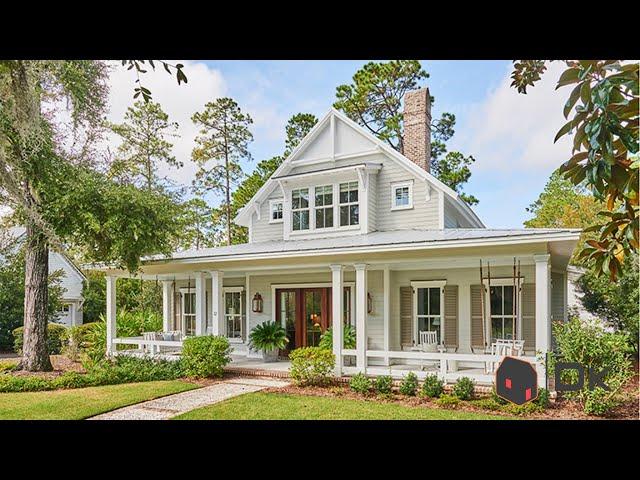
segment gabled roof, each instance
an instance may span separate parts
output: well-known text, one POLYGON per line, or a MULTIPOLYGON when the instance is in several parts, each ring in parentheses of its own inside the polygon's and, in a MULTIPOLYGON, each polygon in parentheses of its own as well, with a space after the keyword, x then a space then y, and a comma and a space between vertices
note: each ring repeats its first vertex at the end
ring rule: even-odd
POLYGON ((341 121, 373 144, 378 152, 382 153, 422 179, 428 182, 436 189, 441 191, 451 199, 454 207, 480 227, 484 227, 483 223, 466 203, 460 197, 455 191, 443 183, 434 176, 417 165, 406 157, 389 146, 342 113, 332 107, 326 114, 303 139, 247 204, 239 211, 234 220, 239 225, 247 226, 255 205, 263 202, 271 193, 277 185, 276 179, 285 175, 294 167, 293 162, 308 148, 323 129, 336 119, 341 121))

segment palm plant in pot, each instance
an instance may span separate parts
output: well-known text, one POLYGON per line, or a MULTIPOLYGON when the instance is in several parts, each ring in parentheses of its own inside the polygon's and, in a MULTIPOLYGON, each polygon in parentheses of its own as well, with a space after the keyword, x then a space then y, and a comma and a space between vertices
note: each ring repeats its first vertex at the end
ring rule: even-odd
POLYGON ((263 358, 265 362, 270 362, 277 361, 279 350, 285 348, 288 342, 285 329, 280 325, 274 321, 268 321, 256 326, 249 335, 249 344, 251 348, 263 352, 263 358))

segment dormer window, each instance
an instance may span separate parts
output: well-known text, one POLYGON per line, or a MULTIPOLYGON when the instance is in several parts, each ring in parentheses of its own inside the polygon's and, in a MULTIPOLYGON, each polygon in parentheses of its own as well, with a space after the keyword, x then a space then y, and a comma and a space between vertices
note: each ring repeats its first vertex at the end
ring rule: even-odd
POLYGON ((309 188, 304 188, 302 189, 298 189, 292 190, 292 230, 296 231, 307 230, 309 229, 309 188))
POLYGON ((271 200, 269 203, 270 208, 269 209, 270 212, 269 223, 279 223, 283 222, 283 202, 280 198, 276 200, 271 200))
POLYGON ((315 228, 318 229, 330 228, 334 226, 333 215, 333 185, 327 185, 315 187, 315 228))
POLYGON ((340 183, 340 194, 339 198, 340 202, 340 226, 350 226, 359 224, 359 214, 358 191, 358 182, 340 183))
POLYGON ((413 197, 412 193, 413 181, 406 181, 404 182, 393 183, 391 186, 391 202, 392 200, 391 211, 396 210, 413 209, 413 197))

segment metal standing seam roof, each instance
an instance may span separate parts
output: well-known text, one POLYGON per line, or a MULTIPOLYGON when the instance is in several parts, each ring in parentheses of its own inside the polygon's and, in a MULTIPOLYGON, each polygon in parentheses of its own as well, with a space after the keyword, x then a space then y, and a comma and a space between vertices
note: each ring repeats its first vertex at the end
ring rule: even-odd
POLYGON ((225 257, 237 255, 243 255, 277 253, 289 253, 320 250, 371 247, 389 245, 412 244, 426 244, 447 241, 466 241, 470 240, 528 238, 553 234, 578 234, 580 229, 445 229, 441 230, 425 229, 412 229, 410 230, 381 231, 365 234, 340 237, 304 239, 298 239, 258 242, 196 250, 190 250, 173 253, 170 257, 160 256, 145 257, 144 261, 216 257, 225 257))

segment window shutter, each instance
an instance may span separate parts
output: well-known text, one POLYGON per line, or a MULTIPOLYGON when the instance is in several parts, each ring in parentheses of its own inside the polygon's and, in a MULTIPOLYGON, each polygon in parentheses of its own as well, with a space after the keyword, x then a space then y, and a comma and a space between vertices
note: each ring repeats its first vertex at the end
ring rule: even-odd
POLYGON ((413 292, 412 287, 400 287, 400 315, 401 337, 401 345, 411 345, 414 339, 413 330, 413 292))
POLYGON ((471 308, 471 344, 472 348, 480 348, 484 349, 486 347, 483 343, 483 320, 482 307, 483 303, 482 298, 482 292, 483 288, 481 284, 470 286, 471 308))
POLYGON ((524 346, 526 351, 535 351, 535 302, 535 284, 531 283, 522 285, 522 308, 521 312, 522 324, 522 338, 525 342, 524 346))
POLYGON ((444 340, 445 347, 458 348, 458 285, 446 285, 444 289, 444 340))

